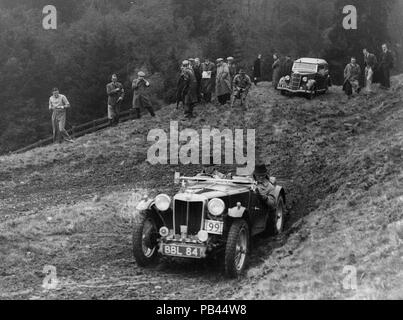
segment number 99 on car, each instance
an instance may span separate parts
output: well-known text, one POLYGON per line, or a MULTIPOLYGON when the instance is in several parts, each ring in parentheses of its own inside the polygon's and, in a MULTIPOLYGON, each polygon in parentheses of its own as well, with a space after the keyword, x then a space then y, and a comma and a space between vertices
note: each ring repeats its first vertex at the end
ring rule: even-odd
POLYGON ((226 315, 230 316, 239 315, 245 315, 247 314, 247 310, 246 305, 201 305, 200 312, 201 315, 226 315))

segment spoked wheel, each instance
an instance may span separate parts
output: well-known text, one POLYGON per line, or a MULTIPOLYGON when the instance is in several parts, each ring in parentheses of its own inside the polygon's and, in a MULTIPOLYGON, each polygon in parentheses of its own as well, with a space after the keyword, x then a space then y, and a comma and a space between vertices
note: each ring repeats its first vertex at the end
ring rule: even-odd
POLYGON ((156 223, 152 216, 149 212, 144 213, 146 214, 142 214, 137 217, 137 221, 134 222, 133 233, 133 253, 135 258, 138 265, 144 267, 152 265, 158 261, 158 242, 157 242, 159 235, 156 223))
POLYGON ((285 204, 284 199, 281 195, 277 201, 276 208, 277 209, 270 211, 269 215, 266 228, 267 228, 266 233, 270 236, 274 236, 282 233, 284 229, 285 221, 285 204))
POLYGON ((225 253, 225 273, 228 277, 232 278, 236 278, 240 276, 245 269, 249 255, 250 239, 249 228, 247 223, 243 220, 238 220, 233 223, 231 227, 228 235, 225 253))

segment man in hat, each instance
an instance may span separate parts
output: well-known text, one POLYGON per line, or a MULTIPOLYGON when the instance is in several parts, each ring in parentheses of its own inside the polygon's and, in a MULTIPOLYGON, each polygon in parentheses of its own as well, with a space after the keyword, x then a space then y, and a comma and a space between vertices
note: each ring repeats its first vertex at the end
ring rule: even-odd
POLYGON ((220 104, 224 105, 231 99, 232 87, 230 72, 228 65, 224 63, 224 59, 220 58, 218 59, 217 60, 217 65, 216 88, 216 92, 217 98, 220 104))
POLYGON ((275 188, 270 181, 268 174, 267 168, 265 164, 258 164, 255 168, 253 175, 253 177, 257 183, 256 187, 255 192, 259 198, 263 203, 267 204, 269 209, 276 209, 276 198, 274 194, 275 188))
POLYGON ((197 80, 194 72, 188 60, 184 60, 182 64, 181 73, 180 78, 178 82, 178 97, 181 96, 180 100, 184 102, 185 108, 185 115, 188 119, 193 117, 193 111, 194 105, 198 102, 197 89, 197 80))
POLYGON ((123 100, 125 93, 123 86, 120 82, 117 81, 118 79, 116 74, 112 74, 112 82, 107 85, 106 87, 108 98, 108 114, 109 124, 113 126, 117 125, 119 123, 120 105, 123 100))
POLYGON ((156 117, 153 109, 152 104, 147 93, 150 86, 150 84, 145 78, 145 72, 139 71, 137 79, 133 80, 132 84, 132 88, 134 92, 133 99, 133 109, 135 110, 137 119, 141 119, 141 109, 145 109, 149 112, 152 117, 156 117))
POLYGON ((250 78, 243 69, 240 69, 239 74, 235 76, 234 80, 233 81, 233 91, 234 89, 231 99, 231 108, 234 106, 236 98, 241 100, 241 107, 244 106, 250 87, 251 89, 252 83, 250 78))
POLYGON ((70 142, 74 142, 69 135, 65 129, 66 117, 66 109, 70 108, 70 104, 65 95, 60 94, 58 89, 54 88, 52 91, 52 95, 49 99, 49 108, 52 112, 53 141, 61 143, 61 135, 65 141, 70 142))
POLYGON ((201 90, 203 97, 203 98, 206 103, 210 103, 212 99, 212 94, 214 90, 216 74, 216 68, 215 63, 211 62, 207 57, 202 65, 202 75, 201 86, 201 90))

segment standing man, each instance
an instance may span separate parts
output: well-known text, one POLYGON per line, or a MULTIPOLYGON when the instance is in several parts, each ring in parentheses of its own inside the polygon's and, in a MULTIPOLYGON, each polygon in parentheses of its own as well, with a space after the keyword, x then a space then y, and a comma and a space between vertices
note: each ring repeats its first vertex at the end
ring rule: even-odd
POLYGON ((387 44, 383 44, 382 47, 382 52, 381 59, 379 67, 381 72, 381 88, 385 89, 389 89, 390 87, 390 71, 393 67, 394 65, 393 56, 390 50, 388 49, 387 44))
POLYGON ((373 54, 369 53, 369 51, 365 48, 363 50, 365 66, 365 87, 367 92, 370 93, 372 92, 372 86, 374 73, 376 69, 377 61, 377 57, 373 54))
POLYGON ((217 59, 217 69, 216 88, 216 92, 217 98, 220 104, 224 105, 231 99, 232 87, 230 72, 228 65, 226 64, 222 58, 218 58, 220 59, 217 59))
POLYGON ((181 91, 180 95, 184 98, 183 99, 185 106, 185 117, 189 118, 193 118, 193 111, 194 107, 198 100, 197 93, 197 81, 193 70, 188 60, 184 60, 182 64, 181 81, 177 84, 181 83, 182 87, 177 89, 181 91))
POLYGON ((355 57, 352 57, 350 62, 346 67, 344 71, 344 82, 343 89, 349 98, 350 98, 353 93, 359 93, 360 91, 360 87, 359 80, 361 73, 361 67, 357 64, 356 59, 355 57))
POLYGON ((287 55, 285 59, 282 72, 282 76, 291 76, 292 72, 293 65, 294 63, 290 55, 287 55))
POLYGON ((137 79, 133 80, 132 84, 132 88, 134 92, 133 99, 133 109, 135 110, 137 119, 141 119, 141 109, 145 109, 149 112, 152 117, 156 117, 153 109, 152 104, 147 93, 149 86, 150 88, 150 84, 145 78, 145 72, 139 71, 137 79))
POLYGON ((201 90, 203 97, 203 98, 206 103, 210 103, 212 100, 212 94, 214 90, 216 75, 216 68, 215 63, 211 62, 207 57, 202 65, 202 71, 201 90))
POLYGON ((247 96, 252 85, 251 79, 250 78, 243 69, 241 69, 238 75, 236 75, 233 81, 233 87, 234 91, 232 96, 231 99, 231 108, 233 108, 235 103, 236 98, 241 100, 241 106, 242 108, 245 104, 247 96))
POLYGON ((278 54, 274 54, 273 57, 274 62, 272 66, 273 74, 272 79, 272 83, 275 90, 277 90, 278 85, 281 77, 281 62, 278 54))
POLYGON ((262 56, 260 53, 254 63, 253 70, 253 80, 256 87, 261 78, 261 60, 262 56))
POLYGON ((70 104, 65 95, 60 94, 58 88, 54 88, 52 91, 52 95, 49 99, 49 110, 53 110, 52 117, 53 141, 61 143, 61 135, 65 141, 73 143, 74 142, 69 135, 65 129, 66 117, 66 109, 70 108, 70 104))
POLYGON ((237 74, 237 69, 234 58, 232 57, 228 57, 227 60, 228 67, 230 72, 231 81, 231 83, 237 74))
POLYGON ((120 105, 123 100, 125 94, 123 86, 120 82, 117 81, 118 79, 116 74, 112 74, 112 82, 107 85, 106 87, 108 98, 108 113, 109 125, 114 126, 119 123, 120 105))
POLYGON ((193 68, 195 75, 197 83, 197 93, 198 101, 200 104, 201 100, 201 89, 202 71, 202 66, 199 58, 195 58, 194 66, 193 68))

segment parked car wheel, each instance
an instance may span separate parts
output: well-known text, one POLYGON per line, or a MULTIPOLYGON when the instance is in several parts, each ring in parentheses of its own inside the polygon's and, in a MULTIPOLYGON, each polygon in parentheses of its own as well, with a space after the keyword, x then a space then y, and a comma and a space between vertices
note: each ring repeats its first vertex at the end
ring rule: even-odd
POLYGON ((158 262, 158 244, 157 240, 159 236, 157 225, 152 215, 148 210, 145 214, 141 214, 136 217, 133 228, 133 253, 136 261, 138 265, 142 267, 146 267, 154 264, 158 262))
POLYGON ((284 199, 281 195, 277 201, 276 208, 276 210, 272 210, 269 214, 267 224, 267 234, 271 236, 274 236, 282 233, 284 228, 285 220, 285 203, 284 199))
POLYGON ((232 278, 236 278, 240 276, 245 269, 247 262, 249 254, 250 242, 250 234, 248 224, 243 220, 237 220, 232 224, 228 235, 225 252, 225 273, 228 277, 232 278))

